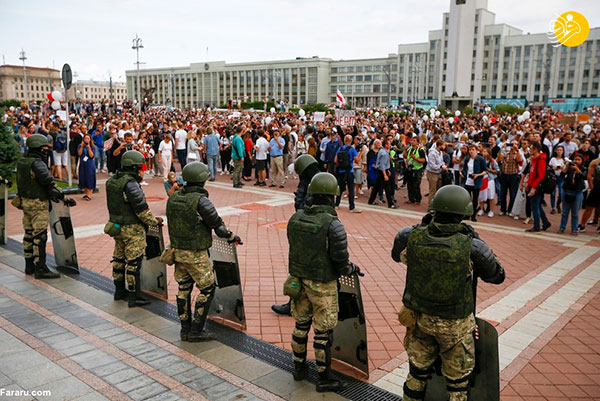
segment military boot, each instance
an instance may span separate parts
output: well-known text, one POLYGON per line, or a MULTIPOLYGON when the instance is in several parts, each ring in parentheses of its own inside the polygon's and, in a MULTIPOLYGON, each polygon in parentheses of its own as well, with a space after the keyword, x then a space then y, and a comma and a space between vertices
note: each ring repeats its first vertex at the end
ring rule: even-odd
POLYGON ((196 314, 199 308, 203 308, 203 312, 199 319, 194 319, 191 324, 191 328, 188 334, 188 342, 198 342, 211 341, 216 339, 216 335, 213 333, 204 329, 208 313, 213 296, 212 294, 204 304, 197 302, 196 305, 196 314))
POLYGON ((38 235, 37 240, 38 238, 37 245, 34 240, 34 247, 37 247, 39 257, 38 262, 35 266, 34 277, 37 279, 45 279, 60 278, 60 274, 51 271, 46 265, 46 254, 47 232, 45 232, 38 235))
POLYGON ((335 392, 344 390, 347 386, 347 384, 335 379, 331 375, 331 349, 332 339, 330 336, 330 340, 326 346, 325 351, 325 357, 326 367, 325 371, 319 373, 319 378, 316 385, 316 392, 335 392))
POLYGON ((189 319, 184 321, 180 321, 181 323, 180 337, 181 341, 188 341, 188 337, 191 327, 191 319, 189 319))
MULTIPOLYGON (((152 301, 144 297, 141 292, 141 281, 139 268, 134 275, 135 281, 135 289, 129 289, 128 294, 128 307, 144 306, 150 304, 152 301)), ((141 258, 140 263, 141 265, 141 258)))
POLYGON ((293 376, 295 381, 301 381, 305 379, 308 373, 308 365, 306 361, 300 362, 294 361, 294 369, 293 376))
POLYGON ((125 287, 125 281, 124 279, 122 280, 114 280, 115 289, 114 298, 115 301, 120 300, 125 300, 127 297, 127 291, 125 287))
POLYGON ((34 257, 28 257, 30 258, 25 258, 25 274, 27 275, 31 275, 35 273, 35 268, 34 257))
POLYGON ((291 301, 286 302, 288 303, 282 304, 278 304, 272 305, 271 309, 276 313, 280 315, 289 316, 291 316, 291 301))

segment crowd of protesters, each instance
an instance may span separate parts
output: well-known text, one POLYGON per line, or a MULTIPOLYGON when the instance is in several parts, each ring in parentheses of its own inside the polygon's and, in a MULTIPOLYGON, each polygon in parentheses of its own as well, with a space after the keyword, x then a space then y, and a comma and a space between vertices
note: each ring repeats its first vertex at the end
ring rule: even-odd
POLYGON ((406 207, 421 205, 425 196, 429 201, 440 187, 452 183, 464 186, 472 196, 474 211, 471 220, 507 215, 533 225, 528 231, 545 231, 551 226, 545 212, 562 214, 558 232, 565 232, 570 217, 572 234, 586 231, 589 225, 598 225, 598 208, 600 204, 600 109, 591 106, 584 114, 590 120, 583 123, 567 121, 564 114, 547 109, 531 109, 522 114, 497 114, 486 107, 477 107, 468 115, 446 115, 434 110, 409 110, 405 113, 386 109, 356 110, 355 125, 337 126, 333 112, 326 114, 324 121, 314 122, 312 113, 219 110, 207 108, 183 110, 162 107, 146 108, 141 112, 129 104, 113 108, 105 107, 105 103, 80 103, 72 105, 70 119, 70 141, 66 140, 66 124, 45 102, 38 106, 7 109, 3 117, 12 123, 16 139, 25 152, 25 138, 35 132, 47 135, 53 145, 53 156, 49 159, 54 177, 65 180, 69 157, 73 176, 77 179, 87 199, 91 198, 97 172, 114 173, 120 164, 120 157, 126 150, 137 149, 146 156, 145 177, 161 177, 169 193, 182 184, 174 173, 190 162, 201 161, 209 166, 211 182, 219 175, 230 175, 235 189, 253 180, 255 186, 292 187, 287 180, 295 177, 293 162, 299 155, 310 154, 316 158, 321 169, 337 175, 340 188, 337 204, 347 197, 350 211, 357 211, 355 200, 363 195, 370 205, 384 204, 396 209, 399 196, 404 196, 406 207))

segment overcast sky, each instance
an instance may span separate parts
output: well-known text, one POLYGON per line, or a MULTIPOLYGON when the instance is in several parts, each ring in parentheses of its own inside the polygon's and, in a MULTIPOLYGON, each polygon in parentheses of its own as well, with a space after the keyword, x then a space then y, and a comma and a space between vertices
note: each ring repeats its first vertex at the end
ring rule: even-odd
MULTIPOLYGON (((21 64, 19 53, 22 47, 27 53, 27 65, 60 68, 67 61, 80 79, 108 79, 109 72, 116 81, 125 80, 125 70, 134 68, 135 51, 130 48, 137 32, 143 40, 144 49, 140 50, 140 60, 147 63, 141 68, 186 66, 193 62, 223 60, 230 62, 276 60, 315 56, 343 59, 383 57, 396 52, 398 43, 427 42, 428 31, 441 28, 443 12, 448 12, 450 0, 250 0, 207 1, 203 0, 104 0, 94 1, 80 0, 28 1, 0 0, 0 52, 6 64, 21 64)), ((488 9, 496 14, 496 23, 506 23, 531 33, 545 32, 552 18, 568 10, 578 11, 586 16, 591 27, 600 26, 600 8, 596 0, 489 0, 488 9)))

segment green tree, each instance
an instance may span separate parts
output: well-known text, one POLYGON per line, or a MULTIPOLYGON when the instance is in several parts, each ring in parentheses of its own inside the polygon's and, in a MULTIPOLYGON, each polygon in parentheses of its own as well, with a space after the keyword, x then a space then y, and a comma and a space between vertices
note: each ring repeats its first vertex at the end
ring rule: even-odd
MULTIPOLYGON (((10 179, 13 175, 17 163, 21 156, 19 144, 15 141, 12 128, 10 122, 0 122, 0 176, 10 179)), ((0 115, 4 115, 4 110, 0 110, 0 115)))

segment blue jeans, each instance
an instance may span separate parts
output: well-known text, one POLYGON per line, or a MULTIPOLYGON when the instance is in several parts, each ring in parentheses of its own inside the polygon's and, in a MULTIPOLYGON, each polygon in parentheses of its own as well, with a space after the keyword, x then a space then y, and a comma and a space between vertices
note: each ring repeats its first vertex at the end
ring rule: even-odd
POLYGON ((209 171, 210 171, 210 177, 213 181, 215 179, 217 171, 217 167, 218 155, 207 155, 209 171))
POLYGON ((568 222, 569 212, 571 213, 571 231, 574 233, 578 232, 578 221, 579 223, 578 213, 581 206, 583 199, 584 192, 577 192, 569 190, 563 190, 561 194, 562 198, 562 213, 561 217, 560 230, 564 231, 568 222), (575 200, 571 202, 567 202, 565 198, 569 195, 575 197, 575 200))
POLYGON ((540 218, 543 225, 549 227, 550 223, 546 216, 544 209, 541 205, 541 201, 544 194, 536 191, 534 195, 530 197, 530 202, 534 225, 534 230, 540 230, 540 218))
POLYGON ((100 168, 101 170, 104 169, 105 163, 105 151, 103 147, 99 147, 97 146, 96 145, 94 159, 95 157, 95 165, 96 169, 100 168))
POLYGON ((557 183, 551 195, 551 206, 554 210, 555 206, 560 206, 562 201, 563 195, 563 190, 562 185, 563 187, 564 178, 562 175, 558 175, 560 176, 557 176, 557 183), (557 190, 558 192, 558 199, 557 196, 557 190))

